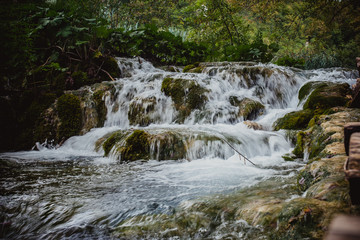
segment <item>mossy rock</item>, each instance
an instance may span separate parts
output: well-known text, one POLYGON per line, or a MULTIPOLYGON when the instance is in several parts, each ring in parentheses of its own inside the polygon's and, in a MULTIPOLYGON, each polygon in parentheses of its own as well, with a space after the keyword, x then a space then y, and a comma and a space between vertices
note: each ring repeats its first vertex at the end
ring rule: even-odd
POLYGON ((71 76, 72 82, 68 82, 67 89, 77 89, 87 84, 90 84, 91 82, 88 78, 86 73, 82 71, 76 71, 71 74, 71 76))
POLYGON ((165 95, 171 97, 174 103, 175 107, 179 112, 179 117, 178 121, 183 122, 186 117, 189 116, 194 109, 201 109, 205 105, 208 100, 207 96, 205 94, 207 90, 200 86, 196 81, 192 80, 185 79, 165 78, 162 83, 161 91, 165 93, 165 95))
POLYGON ((337 83, 331 83, 327 83, 319 84, 315 89, 310 95, 302 108, 306 109, 310 109, 314 110, 319 109, 323 109, 323 110, 338 106, 347 106, 350 100, 349 96, 351 96, 351 91, 350 86, 346 83, 339 84, 337 83))
POLYGON ((154 112, 155 108, 157 102, 156 97, 149 97, 151 98, 141 99, 135 99, 131 102, 129 106, 128 117, 130 125, 138 125, 143 127, 147 126, 152 123, 156 119, 152 119, 151 115, 154 112))
POLYGON ((315 199, 298 198, 285 203, 283 206, 278 217, 277 231, 273 231, 270 235, 270 239, 323 239, 325 231, 329 225, 332 218, 337 214, 347 211, 342 203, 334 202, 328 202, 315 199))
POLYGON ((97 127, 103 127, 106 119, 107 111, 107 110, 104 99, 105 91, 103 90, 99 90, 93 93, 93 99, 95 103, 95 107, 97 114, 97 119, 98 119, 97 123, 97 127))
POLYGON ((133 161, 142 159, 144 160, 148 160, 150 156, 150 135, 146 132, 142 130, 135 130, 130 136, 126 138, 126 142, 124 146, 120 148, 121 156, 121 161, 133 161))
MULTIPOLYGON (((319 199, 325 201, 336 201, 340 202, 349 203, 350 202, 349 195, 349 183, 345 178, 343 174, 334 174, 328 177, 322 175, 322 179, 317 181, 316 183, 311 185, 307 190, 306 197, 311 198, 319 199)), ((324 173, 323 171, 319 173, 324 173)))
POLYGON ((282 156, 282 157, 284 160, 285 161, 294 161, 296 159, 296 155, 292 153, 287 153, 282 156))
POLYGON ((80 104, 80 100, 77 96, 70 94, 63 94, 57 101, 57 107, 56 107, 60 121, 60 125, 58 131, 58 135, 57 139, 61 141, 66 139, 72 136, 79 134, 82 126, 82 114, 80 104))
POLYGON ((306 97, 310 95, 312 91, 318 87, 322 87, 328 85, 324 82, 321 82, 317 81, 315 82, 308 82, 301 87, 299 91, 298 96, 299 102, 303 101, 306 97))
POLYGON ((296 130, 305 129, 312 118, 313 116, 313 111, 309 109, 298 111, 288 113, 283 117, 278 119, 274 124, 274 130, 277 131, 281 129, 291 129, 296 130))
POLYGON ((183 70, 184 73, 188 72, 195 73, 201 73, 204 67, 200 66, 200 63, 196 62, 196 63, 185 66, 183 70))
POLYGON ((104 151, 104 156, 109 156, 110 152, 114 151, 114 155, 119 154, 122 163, 123 162, 133 161, 140 160, 148 160, 150 157, 150 143, 151 135, 143 130, 125 131, 120 130, 108 135, 107 139, 104 142, 104 139, 99 139, 103 142, 102 146, 104 151))
MULTIPOLYGON (((104 152, 104 156, 108 156, 111 151, 115 145, 125 138, 127 136, 128 132, 121 131, 117 131, 113 133, 106 138, 106 136, 105 135, 106 140, 104 142, 104 138, 102 138, 98 140, 101 144, 102 141, 102 145, 104 152)), ((96 144, 99 145, 99 143, 96 144)))
POLYGON ((264 112, 265 106, 259 102, 248 98, 244 98, 240 100, 236 97, 232 96, 229 99, 231 105, 235 106, 239 108, 238 116, 243 118, 245 120, 253 120, 255 119, 264 112))

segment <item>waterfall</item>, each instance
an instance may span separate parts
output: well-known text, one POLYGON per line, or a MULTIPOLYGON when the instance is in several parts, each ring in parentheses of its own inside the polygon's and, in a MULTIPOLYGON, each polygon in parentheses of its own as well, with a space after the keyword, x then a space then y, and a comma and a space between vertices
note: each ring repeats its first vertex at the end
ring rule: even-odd
POLYGON ((155 67, 144 59, 117 58, 123 76, 115 81, 105 83, 113 88, 103 96, 107 112, 104 126, 90 129, 84 135, 71 137, 59 148, 47 148, 43 145, 38 144, 39 151, 31 151, 1 154, 0 163, 7 171, 0 179, 5 194, 0 196, 0 205, 5 212, 0 216, 3 222, 12 222, 10 238, 17 239, 30 238, 51 239, 71 237, 109 239, 112 231, 125 220, 138 216, 144 216, 155 221, 157 214, 173 214, 176 208, 190 200, 209 195, 230 193, 273 177, 285 178, 305 163, 300 160, 296 162, 285 162, 281 156, 291 152, 294 146, 287 140, 285 131, 272 131, 273 122, 291 111, 302 109, 304 102, 299 102, 298 93, 301 86, 310 81, 325 81, 355 83, 353 72, 337 68, 306 71, 266 64, 248 62, 200 63, 200 73, 171 72, 155 67), (147 137, 147 161, 140 158, 135 161, 123 162, 122 158, 128 139, 136 132, 147 137), (111 136, 114 140, 106 157, 104 145, 111 136), (257 165, 255 166, 243 161, 236 152, 237 150, 257 165))

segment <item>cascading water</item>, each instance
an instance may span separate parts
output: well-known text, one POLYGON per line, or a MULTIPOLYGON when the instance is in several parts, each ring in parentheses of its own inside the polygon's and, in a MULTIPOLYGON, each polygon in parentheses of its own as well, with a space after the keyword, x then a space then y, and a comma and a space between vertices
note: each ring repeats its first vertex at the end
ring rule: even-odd
POLYGON ((113 230, 125 220, 135 216, 157 214, 172 214, 181 202, 217 193, 228 193, 249 186, 273 176, 288 177, 290 172, 302 165, 298 162, 286 162, 280 157, 292 150, 292 146, 282 131, 277 132, 271 131, 274 121, 288 112, 301 108, 297 95, 300 86, 308 81, 338 81, 353 84, 354 78, 350 72, 339 69, 304 71, 275 66, 270 64, 240 63, 207 63, 202 65, 202 73, 189 73, 169 72, 156 68, 143 59, 130 59, 118 58, 123 77, 112 83, 115 90, 104 96, 107 110, 106 120, 103 128, 94 128, 82 136, 75 136, 67 140, 59 149, 49 149, 39 146, 39 151, 4 153, 0 155, 1 171, 0 183, 1 189, 0 204, 2 211, 0 218, 0 236, 13 239, 43 239, 76 238, 111 239, 113 230), (103 157, 104 151, 96 146, 99 139, 116 131, 132 131, 138 129, 161 137, 151 140, 150 149, 150 160, 125 163, 119 163, 119 156, 113 148, 109 157, 103 157), (193 89, 199 90, 194 100, 202 101, 200 105, 184 102, 177 104, 173 97, 164 90, 164 78, 176 83, 176 79, 181 79, 184 91, 183 95, 190 99, 193 89), (173 160, 164 158, 161 152, 163 147, 161 140, 165 133, 180 140, 184 153, 175 156, 183 156, 173 160), (243 161, 233 148, 248 157, 256 166, 243 161), (248 127, 250 121, 261 129, 256 130, 248 127), (188 110, 181 108, 187 104, 194 107, 188 110))

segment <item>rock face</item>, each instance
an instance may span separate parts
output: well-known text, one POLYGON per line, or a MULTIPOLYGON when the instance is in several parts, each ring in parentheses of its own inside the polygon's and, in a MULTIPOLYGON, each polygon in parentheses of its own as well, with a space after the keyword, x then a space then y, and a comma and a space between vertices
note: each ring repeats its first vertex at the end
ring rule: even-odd
POLYGON ((76 90, 69 91, 56 100, 54 104, 42 114, 35 132, 36 141, 43 142, 46 140, 53 140, 55 145, 61 143, 68 138, 72 136, 87 133, 90 129, 103 126, 106 119, 107 110, 105 104, 104 96, 112 95, 114 90, 114 84, 105 82, 76 90))

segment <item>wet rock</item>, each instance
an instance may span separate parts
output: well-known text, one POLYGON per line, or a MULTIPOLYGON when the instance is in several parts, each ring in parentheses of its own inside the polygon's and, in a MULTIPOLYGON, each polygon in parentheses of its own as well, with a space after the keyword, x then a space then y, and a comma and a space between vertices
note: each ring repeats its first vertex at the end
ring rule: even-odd
POLYGON ((327 151, 342 151, 343 147, 333 144, 337 142, 343 143, 343 129, 346 122, 359 121, 360 119, 360 112, 358 109, 338 108, 332 108, 330 112, 335 112, 328 115, 313 116, 317 119, 316 124, 312 125, 309 123, 311 127, 305 131, 299 132, 297 136, 297 143, 295 148, 293 152, 297 157, 303 157, 305 150, 308 154, 310 159, 316 156, 325 156, 327 153, 327 151), (333 149, 330 148, 333 146, 333 149))
POLYGON ((186 155, 186 147, 180 134, 174 133, 167 131, 154 131, 134 130, 124 131, 120 130, 106 136, 102 139, 100 139, 98 145, 101 143, 106 157, 111 153, 116 156, 122 161, 129 161, 153 159, 162 160, 171 160, 184 159, 186 155))
POLYGON ((79 134, 82 124, 82 114, 80 104, 80 99, 74 95, 70 94, 65 94, 60 97, 57 101, 56 107, 58 115, 60 120, 60 124, 57 130, 57 139, 62 141, 72 136, 79 134))
POLYGON ((107 109, 105 105, 105 99, 107 96, 114 97, 115 89, 114 84, 105 82, 103 83, 98 83, 88 87, 84 87, 77 90, 67 91, 67 94, 61 96, 55 103, 42 113, 34 133, 36 141, 43 142, 47 139, 48 141, 53 140, 54 145, 55 144, 61 143, 68 138, 75 135, 87 133, 92 128, 105 126, 104 125, 107 113, 107 109), (80 105, 78 106, 75 111, 75 103, 80 105), (66 119, 71 118, 70 121, 66 119))
POLYGON ((341 84, 328 82, 327 83, 323 82, 323 83, 317 85, 314 90, 310 94, 303 107, 305 109, 318 110, 325 110, 337 106, 347 106, 351 97, 351 91, 349 86, 346 82, 341 84))
POLYGON ((292 112, 287 114, 283 117, 278 119, 274 124, 274 130, 287 129, 299 130, 307 127, 309 121, 312 119, 313 115, 313 111, 306 109, 308 110, 304 110, 292 112))
POLYGON ((249 128, 256 130, 263 130, 263 126, 255 122, 249 121, 244 121, 243 123, 249 128))
POLYGON ((229 101, 231 105, 236 106, 239 108, 238 117, 242 117, 245 120, 252 120, 256 119, 259 115, 263 114, 265 108, 264 105, 257 101, 248 98, 244 98, 240 100, 236 97, 230 97, 229 101))
POLYGON ((147 126, 152 123, 156 120, 152 116, 154 113, 155 108, 157 101, 155 97, 149 97, 151 98, 139 99, 134 99, 130 104, 128 114, 128 118, 131 126, 132 125, 147 126))
POLYGON ((178 122, 183 122, 187 116, 189 116, 191 112, 195 109, 201 109, 205 105, 208 100, 207 96, 204 94, 208 91, 199 85, 195 80, 181 79, 169 78, 165 78, 162 83, 161 91, 164 92, 166 96, 170 96, 174 103, 175 107, 179 112, 178 122))
POLYGON ((202 73, 202 72, 204 68, 204 66, 199 63, 193 63, 195 64, 191 64, 184 67, 183 72, 186 73, 186 72, 193 73, 202 73))

